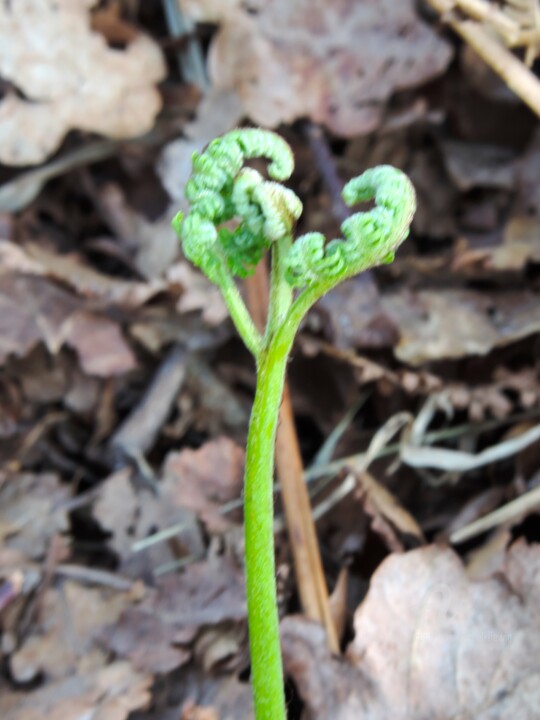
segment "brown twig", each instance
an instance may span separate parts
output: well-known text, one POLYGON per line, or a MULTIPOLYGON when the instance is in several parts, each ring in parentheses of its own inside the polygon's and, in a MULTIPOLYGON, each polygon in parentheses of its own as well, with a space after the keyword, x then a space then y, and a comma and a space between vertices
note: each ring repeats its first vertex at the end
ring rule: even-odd
POLYGON ((340 223, 344 222, 350 215, 350 211, 343 199, 341 193, 343 188, 343 184, 338 175, 335 163, 324 133, 321 127, 310 121, 306 121, 303 125, 303 130, 308 142, 316 164, 321 176, 330 196, 332 204, 332 213, 336 220, 340 223))
POLYGON ((456 3, 445 0, 429 0, 430 5, 441 14, 442 19, 469 44, 476 53, 501 77, 508 87, 516 93, 536 114, 540 116, 540 81, 527 67, 494 37, 480 23, 468 18, 464 19, 454 12, 449 10, 449 6, 453 7, 456 3))
POLYGON ((125 420, 112 437, 109 445, 112 457, 112 465, 117 468, 125 464, 126 460, 134 461, 140 466, 146 452, 153 447, 158 434, 166 420, 170 412, 185 378, 186 372, 186 351, 178 344, 171 350, 162 363, 142 399, 125 420))

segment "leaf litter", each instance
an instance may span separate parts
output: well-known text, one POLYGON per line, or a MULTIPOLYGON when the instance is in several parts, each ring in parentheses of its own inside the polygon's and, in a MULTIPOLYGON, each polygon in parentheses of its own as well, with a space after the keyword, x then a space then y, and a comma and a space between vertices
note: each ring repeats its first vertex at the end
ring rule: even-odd
POLYGON ((197 24, 191 42, 202 39, 212 87, 202 96, 177 75, 177 44, 164 36, 161 6, 122 2, 68 4, 32 1, 0 4, 0 75, 2 82, 0 149, 0 406, 2 410, 0 458, 0 714, 10 720, 104 718, 139 720, 250 720, 253 716, 250 692, 241 517, 243 447, 255 375, 228 322, 221 296, 180 255, 168 218, 181 202, 193 150, 245 120, 277 127, 293 145, 298 165, 291 182, 306 206, 299 232, 321 229, 335 237, 341 221, 329 175, 344 181, 375 163, 392 163, 411 174, 420 201, 412 232, 395 264, 342 287, 309 314, 288 375, 305 464, 326 447, 322 460, 306 474, 342 638, 342 656, 330 655, 322 628, 299 615, 298 592, 280 494, 276 491, 276 549, 283 646, 291 691, 290 718, 536 718, 540 713, 538 653, 538 366, 538 191, 540 172, 536 119, 500 85, 491 84, 464 45, 450 44, 438 25, 412 3, 352 3, 181 3, 197 24), (150 130, 162 105, 154 141, 126 145, 87 137, 133 138, 150 130), (41 163, 63 146, 58 159, 20 174, 16 166, 41 163))
POLYGON ((470 581, 459 558, 451 550, 434 546, 391 556, 374 572, 366 598, 355 612, 354 621, 355 638, 346 649, 345 660, 332 658, 318 629, 301 618, 283 620, 282 629, 286 665, 298 685, 312 719, 332 717, 343 720, 359 717, 431 718, 436 717, 486 718, 535 717, 540 703, 538 677, 538 648, 540 641, 537 606, 539 557, 538 550, 518 541, 508 552, 502 574, 483 581, 470 581))
POLYGON ((160 49, 152 39, 139 33, 123 52, 109 48, 103 36, 91 30, 88 11, 97 2, 88 0, 77 4, 36 0, 13 4, 4 0, 0 5, 0 75, 12 83, 28 98, 24 100, 15 93, 8 94, 0 104, 0 116, 3 128, 0 137, 0 160, 6 165, 26 165, 39 163, 56 150, 67 132, 73 128, 96 132, 116 138, 132 137, 143 134, 151 128, 161 103, 155 85, 166 73, 160 49), (64 57, 72 57, 72 63, 65 63, 64 57))

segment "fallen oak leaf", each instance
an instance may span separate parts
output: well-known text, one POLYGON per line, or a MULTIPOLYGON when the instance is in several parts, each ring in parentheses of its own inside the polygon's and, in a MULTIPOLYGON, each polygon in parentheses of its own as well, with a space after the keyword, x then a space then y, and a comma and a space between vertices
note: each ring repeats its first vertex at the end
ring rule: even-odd
POLYGON ((530 708, 540 707, 539 661, 540 635, 537 605, 540 587, 540 557, 537 545, 533 550, 520 543, 509 552, 505 578, 493 578, 484 582, 470 582, 459 558, 451 550, 434 546, 386 559, 373 577, 367 597, 356 612, 354 621, 355 637, 347 652, 349 659, 376 681, 388 712, 396 720, 409 717, 426 718, 456 716, 487 720, 516 717, 531 718, 530 708), (527 571, 527 583, 520 578, 525 553, 531 566, 527 571))
POLYGON ((151 699, 150 688, 153 677, 136 672, 128 662, 115 662, 105 668, 79 675, 74 675, 61 681, 47 684, 40 689, 25 693, 3 693, 0 703, 0 714, 4 720, 41 720, 45 717, 55 720, 80 720, 88 718, 112 720, 125 720, 132 711, 141 710, 147 707, 151 699))
POLYGON ((81 295, 98 301, 107 306, 115 305, 125 309, 136 309, 142 305, 159 292, 165 289, 165 283, 156 279, 149 282, 129 281, 106 275, 83 263, 80 258, 73 255, 62 255, 52 252, 40 245, 32 243, 25 245, 24 250, 29 263, 34 263, 35 271, 64 283, 81 295))
POLYGON ((359 669, 345 659, 331 654, 324 628, 318 623, 303 617, 287 616, 281 621, 280 630, 285 673, 292 678, 305 705, 306 720, 359 720, 381 720, 383 715, 378 716, 369 712, 370 705, 377 702, 376 686, 371 687, 370 679, 359 669))
POLYGON ((107 318, 82 310, 71 317, 65 342, 76 350, 83 371, 90 375, 105 377, 123 374, 132 370, 136 367, 135 356, 124 338, 117 324, 107 318))
POLYGON ((183 711, 179 720, 242 720, 253 720, 253 708, 249 684, 242 682, 234 675, 202 672, 198 667, 192 665, 182 670, 177 685, 181 694, 179 700, 183 711))
POLYGON ((82 674, 89 669, 97 669, 107 664, 107 655, 99 645, 99 639, 104 628, 119 618, 122 611, 133 603, 134 597, 132 593, 102 588, 86 587, 74 581, 69 580, 46 590, 41 600, 40 621, 34 624, 21 645, 9 658, 10 675, 18 682, 29 682, 44 673, 50 679, 61 680, 73 674, 82 674))
POLYGON ((61 484, 59 478, 51 473, 42 474, 25 474, 11 477, 0 489, 0 543, 3 547, 22 552, 27 556, 37 560, 43 558, 53 536, 57 533, 67 532, 69 525, 67 514, 62 506, 71 495, 69 488, 61 484))
POLYGON ((324 124, 335 134, 349 136, 373 131, 380 123, 386 102, 393 92, 418 85, 442 73, 449 63, 452 53, 450 46, 419 19, 413 0, 356 3, 350 0, 333 3, 302 0, 292 3, 282 0, 248 7, 239 1, 209 0, 182 0, 182 9, 196 21, 217 23, 220 27, 209 48, 209 71, 215 86, 222 90, 233 90, 238 94, 247 113, 256 124, 271 127, 306 116, 315 122, 324 124))
POLYGON ((148 572, 148 565, 155 567, 174 562, 182 549, 186 555, 198 557, 204 552, 203 542, 197 520, 193 514, 171 502, 169 497, 161 494, 155 495, 148 490, 136 490, 131 480, 132 471, 127 467, 110 474, 99 488, 96 502, 93 509, 93 516, 103 531, 110 533, 109 545, 119 558, 121 568, 125 574, 138 577, 144 572, 148 572), (155 543, 150 542, 153 534, 165 531, 172 527, 175 531, 167 535, 166 539, 173 539, 174 548, 165 542, 155 543), (144 546, 145 552, 142 557, 137 552, 143 549, 139 544, 144 546))
POLYGON ((76 350, 84 371, 97 376, 123 373, 135 368, 135 357, 121 333, 117 323, 103 316, 85 311, 81 300, 38 275, 26 275, 15 273, 0 274, 0 366, 12 355, 23 358, 41 341, 51 354, 56 354, 64 344, 68 344, 76 350))
POLYGON ((117 621, 101 630, 100 644, 117 655, 130 660, 137 669, 154 673, 166 673, 186 664, 194 653, 208 669, 227 663, 238 664, 238 657, 242 657, 247 642, 245 593, 242 574, 238 567, 227 558, 212 557, 208 561, 188 565, 182 574, 164 577, 136 608, 128 607, 117 621))
POLYGON ((49 351, 54 354, 58 352, 65 340, 68 330, 69 319, 80 307, 80 303, 75 297, 51 284, 42 278, 17 274, 0 274, 0 364, 4 363, 10 354, 23 358, 38 342, 43 341, 49 351))
POLYGON ((193 270, 192 266, 183 260, 174 264, 167 272, 167 281, 172 286, 177 285, 182 288, 182 293, 177 305, 178 313, 188 313, 200 310, 204 321, 210 326, 219 325, 229 316, 220 291, 200 273, 193 270))
POLYGON ((397 499, 385 486, 380 483, 369 473, 365 471, 357 474, 357 484, 356 495, 364 505, 365 512, 370 516, 373 530, 383 537, 389 549, 395 552, 399 552, 405 549, 404 540, 408 538, 419 544, 426 543, 420 527, 412 515, 401 505, 397 499))
POLYGON ((164 674, 169 673, 188 662, 191 657, 191 651, 180 647, 174 647, 175 638, 170 627, 157 616, 138 608, 133 607, 126 610, 116 624, 106 629, 104 639, 109 650, 113 651, 117 657, 129 659, 136 671, 154 674, 164 674))
POLYGON ((288 617, 281 624, 286 669, 293 678, 304 702, 308 720, 358 720, 380 720, 385 717, 400 720, 458 717, 467 720, 510 720, 516 717, 535 720, 540 703, 540 612, 540 547, 518 542, 507 553, 504 573, 483 581, 471 581, 458 557, 450 549, 433 546, 388 557, 373 575, 366 598, 356 611, 354 621, 355 637, 347 649, 346 660, 331 657, 321 628, 307 620, 288 617))
POLYGON ((76 128, 117 138, 137 137, 150 129, 161 106, 161 99, 154 85, 164 77, 165 67, 160 49, 150 38, 140 33, 121 51, 109 48, 103 36, 91 31, 89 10, 97 0, 86 0, 82 3, 54 2, 47 0, 29 0, 23 4, 4 1, 0 5, 0 74, 19 88, 28 100, 9 93, 0 104, 0 161, 9 165, 25 165, 39 163, 56 150, 67 132, 76 128))
POLYGON ((400 330, 401 338, 394 350, 396 357, 403 362, 416 366, 431 361, 460 358, 475 355, 484 355, 497 347, 503 347, 538 332, 540 328, 540 307, 536 294, 526 291, 517 291, 486 294, 471 290, 438 289, 434 291, 406 292, 384 295, 380 299, 384 309, 400 330))
POLYGON ((223 515, 221 508, 223 504, 239 497, 242 489, 245 458, 244 450, 224 436, 206 443, 196 450, 187 448, 180 451, 170 453, 165 461, 163 491, 175 506, 187 508, 198 514, 210 533, 221 533, 231 527, 231 521, 223 515))

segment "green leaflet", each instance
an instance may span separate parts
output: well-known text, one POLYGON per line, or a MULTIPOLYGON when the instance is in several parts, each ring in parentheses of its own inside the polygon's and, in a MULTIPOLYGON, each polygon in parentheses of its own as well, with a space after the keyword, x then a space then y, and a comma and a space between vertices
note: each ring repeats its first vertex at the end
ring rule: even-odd
MULTIPOLYGON (((294 161, 291 149, 281 137, 270 131, 258 129, 237 129, 211 142, 202 154, 194 153, 192 176, 186 185, 185 192, 191 208, 187 218, 177 215, 173 224, 181 238, 185 255, 215 283, 220 284, 224 271, 241 278, 251 274, 265 252, 275 242, 291 234, 295 223, 301 215, 302 205, 295 193, 277 182, 266 180, 256 170, 243 167, 246 160, 260 156, 269 159, 268 172, 273 179, 285 180, 293 173, 294 161)), ((343 239, 327 240, 319 233, 309 233, 298 238, 288 249, 283 265, 287 282, 294 288, 315 288, 320 285, 322 293, 331 285, 369 268, 392 260, 394 251, 407 236, 415 207, 415 192, 406 174, 390 166, 381 166, 367 171, 348 182, 343 191, 344 200, 349 206, 375 199, 375 207, 368 211, 355 213, 342 224, 343 239)))
POLYGON ((184 220, 182 216, 175 217, 173 225, 181 238, 185 255, 214 282, 220 283, 216 263, 224 265, 222 271, 227 270, 235 276, 245 277, 251 273, 271 243, 290 233, 302 210, 302 204, 293 192, 276 182, 266 180, 255 170, 243 167, 244 162, 249 158, 264 157, 270 160, 267 173, 275 179, 284 180, 290 177, 295 165, 291 149, 283 139, 273 132, 257 129, 238 129, 211 142, 202 154, 194 153, 192 175, 185 188, 186 197, 190 204, 190 213, 184 220), (239 221, 236 227, 221 227, 225 222, 239 221))
POLYGON ((309 309, 326 292, 341 281, 370 267, 392 261, 396 247, 407 237, 415 206, 415 193, 405 174, 387 165, 375 168, 348 182, 342 193, 348 206, 373 199, 376 205, 368 211, 355 213, 342 224, 343 239, 327 240, 321 233, 307 233, 293 242, 293 228, 303 209, 299 197, 278 182, 289 178, 295 166, 291 150, 284 140, 270 131, 255 129, 237 129, 210 143, 204 152, 193 155, 193 173, 184 190, 191 209, 185 218, 180 212, 172 222, 181 239, 185 255, 218 285, 237 330, 257 362, 257 386, 247 442, 244 502, 246 590, 255 714, 257 720, 286 720, 275 581, 273 503, 274 445, 288 359, 298 328, 309 309), (248 276, 269 248, 272 256, 267 324, 264 333, 255 325, 234 278, 248 276), (267 157, 269 180, 244 165, 247 158, 267 157))
POLYGON ((366 269, 391 261, 395 250, 407 238, 415 207, 415 195, 413 186, 405 174, 390 166, 379 166, 348 182, 342 193, 346 204, 350 206, 374 199, 376 204, 371 210, 354 214, 340 226, 345 239, 335 239, 326 244, 324 236, 319 233, 310 233, 298 238, 289 251, 287 262, 287 279, 294 288, 315 287, 319 284, 326 286, 330 281, 333 285, 366 269))

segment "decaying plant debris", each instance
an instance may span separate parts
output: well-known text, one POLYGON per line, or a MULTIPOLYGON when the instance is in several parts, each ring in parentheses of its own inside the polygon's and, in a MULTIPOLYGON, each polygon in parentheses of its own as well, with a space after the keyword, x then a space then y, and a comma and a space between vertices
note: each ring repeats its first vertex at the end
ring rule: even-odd
MULTIPOLYGON (((411 236, 393 264, 347 283, 313 309, 303 326, 289 366, 289 390, 322 561, 322 578, 311 561, 299 573, 293 550, 284 500, 276 486, 276 565, 291 720, 425 718, 446 715, 503 720, 539 716, 538 501, 540 413, 537 351, 539 327, 540 139, 533 89, 538 84, 538 19, 535 2, 445 2, 229 3, 56 2, 0 3, 0 382, 0 625, 1 641, 0 715, 8 720, 99 718, 142 720, 252 719, 243 568, 241 485, 248 417, 255 379, 253 365, 232 330, 217 292, 183 259, 169 224, 190 171, 190 153, 236 125, 261 123, 280 132, 294 148, 297 170, 289 183, 305 204, 300 233, 317 230, 335 238, 344 219, 339 187, 371 165, 392 164, 406 171, 416 186, 418 205, 411 236), (323 626, 307 617, 306 592, 322 593, 327 586, 342 653, 331 653, 323 626), (505 56, 518 69, 517 85, 487 60, 505 56), (181 21, 192 34, 179 39, 181 21)), ((264 310, 264 277, 245 289, 258 311, 264 310)), ((296 443, 288 434, 280 465, 296 443)))

